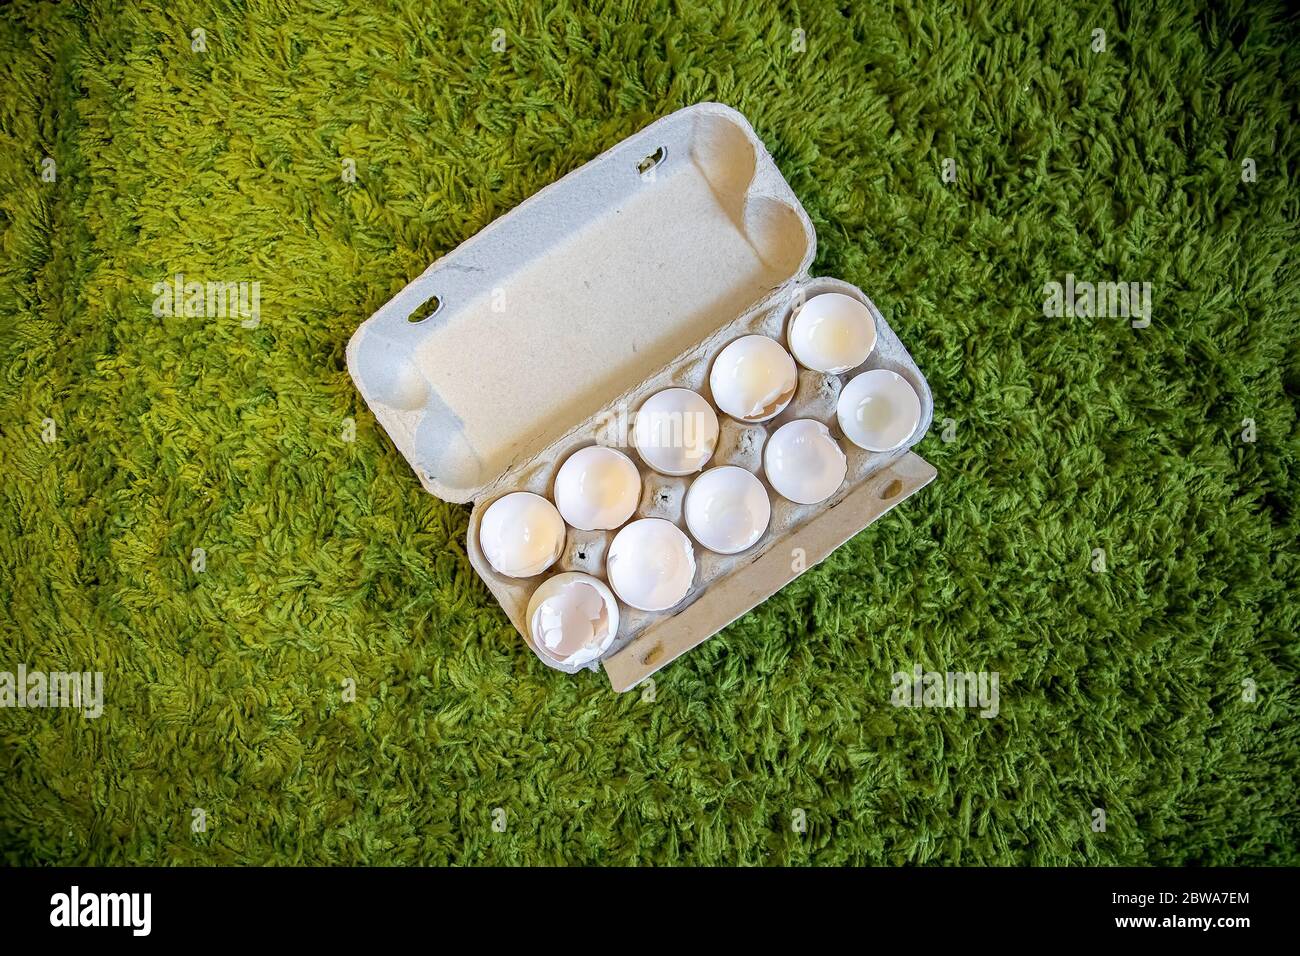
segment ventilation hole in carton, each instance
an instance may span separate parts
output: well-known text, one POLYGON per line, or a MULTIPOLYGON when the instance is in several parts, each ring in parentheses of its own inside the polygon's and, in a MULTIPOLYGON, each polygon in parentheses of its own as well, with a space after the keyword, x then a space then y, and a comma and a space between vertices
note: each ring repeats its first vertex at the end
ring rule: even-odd
POLYGON ((421 323, 436 314, 442 308, 442 300, 435 295, 430 297, 407 317, 408 322, 414 324, 421 323))
POLYGON ((887 500, 896 496, 902 491, 903 485, 898 479, 894 479, 887 484, 881 491, 880 496, 881 500, 887 500))
POLYGON ((659 660, 663 653, 663 644, 657 644, 643 656, 641 662, 643 666, 649 666, 659 660))
POLYGON ((578 560, 583 561, 587 560, 587 555, 585 551, 578 551, 577 556, 578 560))
POLYGON ((666 147, 660 146, 655 152, 645 157, 638 163, 637 168, 639 174, 644 176, 663 162, 666 157, 666 147))

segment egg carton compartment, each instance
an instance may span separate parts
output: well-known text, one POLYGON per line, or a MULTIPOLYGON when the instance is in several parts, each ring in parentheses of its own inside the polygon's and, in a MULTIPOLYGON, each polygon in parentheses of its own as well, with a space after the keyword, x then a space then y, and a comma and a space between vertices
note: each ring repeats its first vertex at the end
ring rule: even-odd
POLYGON ((731 465, 743 468, 762 478, 762 456, 768 433, 766 424, 749 424, 720 414, 719 440, 713 458, 706 467, 715 467, 719 465, 731 465))
MULTIPOLYGON (((837 404, 842 389, 844 376, 805 369, 799 371, 799 383, 795 395, 790 404, 772 423, 777 427, 798 419, 813 419, 829 426, 835 421, 837 404)), ((868 366, 864 363, 863 370, 868 366)))
POLYGON ((812 278, 792 284, 728 324, 527 461, 504 473, 488 495, 475 504, 469 527, 469 550, 472 562, 535 654, 525 612, 532 593, 550 575, 577 569, 609 583, 603 559, 616 532, 583 532, 570 528, 563 558, 549 571, 529 579, 514 579, 496 573, 483 557, 478 540, 479 519, 489 503, 510 492, 529 491, 553 500, 555 475, 570 454, 596 443, 621 449, 637 464, 643 486, 640 503, 633 518, 652 517, 667 519, 689 536, 695 548, 696 572, 691 589, 677 606, 662 612, 641 611, 619 601, 619 629, 614 641, 604 655, 580 667, 567 667, 538 654, 546 665, 571 673, 584 668, 595 669, 650 628, 681 613, 707 591, 762 558, 775 544, 797 533, 803 525, 832 508, 921 440, 932 423, 933 403, 929 387, 904 346, 871 300, 857 287, 833 278, 812 278), (631 443, 631 420, 643 401, 665 388, 680 387, 698 392, 714 405, 707 378, 714 358, 729 343, 746 334, 765 334, 790 349, 785 335, 791 315, 805 300, 829 291, 850 295, 866 306, 876 324, 877 344, 863 364, 842 374, 832 375, 800 368, 798 388, 788 407, 771 421, 755 424, 741 422, 718 411, 719 439, 705 470, 729 463, 748 469, 760 479, 772 503, 769 527, 756 544, 740 554, 722 555, 707 550, 690 535, 683 518, 682 503, 694 475, 673 478, 654 471, 645 464, 631 443), (782 425, 804 417, 825 423, 847 457, 846 480, 828 500, 808 506, 791 502, 774 491, 763 472, 762 451, 767 439, 782 425), (890 452, 867 452, 840 434, 834 405, 845 382, 874 367, 895 371, 909 382, 921 401, 921 416, 915 431, 902 446, 890 452))
POLYGON ((557 564, 559 572, 582 572, 603 579, 604 575, 605 560, 610 542, 615 532, 609 531, 586 531, 567 526, 567 535, 564 550, 557 564))
MULTIPOLYGON (((642 486, 640 502, 632 520, 640 518, 660 518, 669 521, 685 530, 683 518, 683 503, 692 476, 666 476, 653 471, 643 465, 640 467, 642 486)), ((634 461, 638 459, 634 455, 630 455, 634 461)))

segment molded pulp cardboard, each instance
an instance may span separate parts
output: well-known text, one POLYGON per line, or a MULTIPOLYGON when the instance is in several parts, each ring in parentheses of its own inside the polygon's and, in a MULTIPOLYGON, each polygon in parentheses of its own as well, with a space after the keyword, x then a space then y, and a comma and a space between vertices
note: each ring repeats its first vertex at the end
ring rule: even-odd
MULTIPOLYGON (((781 416, 760 425, 745 425, 719 413, 720 445, 709 465, 740 464, 762 478, 761 445, 777 427, 795 418, 816 418, 829 426, 848 457, 848 476, 836 495, 819 505, 798 506, 771 492, 772 521, 762 540, 740 555, 722 556, 696 546, 697 574, 690 594, 671 611, 651 613, 620 605, 619 634, 602 660, 615 690, 626 690, 756 605, 934 477, 934 469, 909 450, 927 431, 933 414, 930 387, 871 299, 846 282, 808 276, 817 240, 808 217, 748 122, 728 106, 705 103, 667 115, 532 197, 436 262, 358 328, 347 348, 349 369, 365 401, 430 492, 450 502, 474 502, 467 545, 471 562, 535 654, 524 616, 531 593, 550 574, 579 569, 605 579, 603 555, 615 532, 570 531, 564 555, 546 575, 516 580, 495 573, 480 551, 477 528, 485 506, 509 491, 531 491, 550 498, 557 469, 572 452, 594 443, 622 445, 636 407, 663 387, 688 387, 711 399, 707 370, 722 347, 744 334, 763 333, 784 343, 789 316, 810 296, 841 291, 865 303, 877 323, 877 346, 864 365, 838 377, 801 369, 797 395, 781 416), (907 379, 921 399, 922 421, 902 449, 868 454, 841 437, 834 405, 842 384, 865 369, 889 367, 907 379)), ((680 506, 691 477, 670 479, 645 468, 634 449, 623 447, 641 469, 644 495, 636 516, 666 517, 685 529, 680 506)))

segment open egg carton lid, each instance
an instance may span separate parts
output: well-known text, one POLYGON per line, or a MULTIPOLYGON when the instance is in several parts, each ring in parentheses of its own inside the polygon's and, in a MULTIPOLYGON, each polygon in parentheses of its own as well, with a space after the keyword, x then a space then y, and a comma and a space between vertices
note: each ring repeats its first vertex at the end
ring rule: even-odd
POLYGON ((431 493, 453 503, 481 500, 511 471, 717 331, 806 273, 815 255, 816 235, 809 218, 746 118, 725 105, 704 102, 660 119, 539 192, 437 261, 360 326, 347 346, 348 369, 368 406, 431 493))

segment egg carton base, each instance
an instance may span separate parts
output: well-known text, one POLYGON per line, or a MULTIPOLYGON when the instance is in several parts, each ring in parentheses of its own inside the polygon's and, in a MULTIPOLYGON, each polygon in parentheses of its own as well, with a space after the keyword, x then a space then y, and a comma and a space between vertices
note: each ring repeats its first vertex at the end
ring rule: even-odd
POLYGON ((663 667, 700 644, 768 598, 937 477, 935 467, 913 452, 909 452, 876 472, 851 493, 775 542, 746 567, 743 575, 733 574, 699 595, 695 601, 671 617, 650 626, 602 661, 614 691, 629 691, 663 667))

